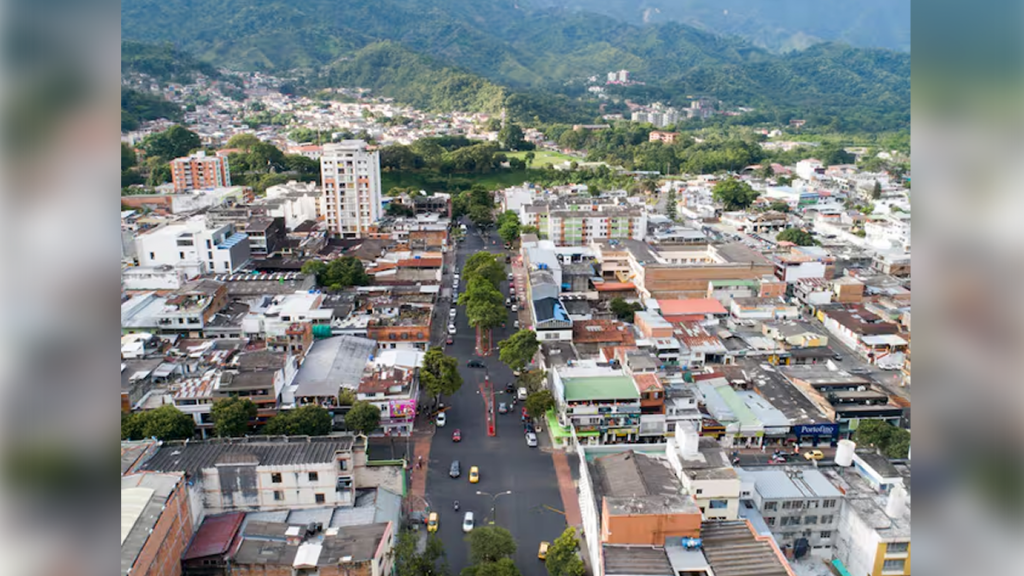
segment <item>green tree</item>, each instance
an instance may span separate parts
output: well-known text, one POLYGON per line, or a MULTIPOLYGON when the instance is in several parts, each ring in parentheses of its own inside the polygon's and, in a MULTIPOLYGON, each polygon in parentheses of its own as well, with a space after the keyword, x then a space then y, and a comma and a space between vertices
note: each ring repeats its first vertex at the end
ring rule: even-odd
POLYGON ((505 269, 503 265, 498 262, 494 254, 485 251, 474 254, 468 258, 462 269, 462 279, 466 282, 467 288, 475 277, 485 278, 496 290, 505 277, 505 269))
POLYGON ((520 225, 518 220, 510 220, 501 225, 498 230, 499 235, 503 241, 510 244, 519 238, 520 234, 520 225))
POLYGON ((136 166, 137 162, 137 157, 133 148, 126 143, 122 142, 121 145, 121 168, 122 172, 127 170, 136 166))
POLYGON ((858 446, 877 448, 880 452, 890 458, 905 458, 909 450, 910 442, 910 432, 902 428, 898 428, 887 422, 879 420, 864 420, 859 425, 852 438, 858 446))
POLYGON ((585 572, 585 566, 578 553, 579 545, 574 527, 569 526, 549 547, 545 563, 549 576, 583 576, 585 572))
POLYGON ((320 405, 310 404, 291 410, 280 412, 269 420, 263 429, 263 433, 270 435, 307 436, 323 436, 331 433, 333 425, 333 417, 329 411, 320 405))
POLYGON ((464 381, 458 370, 458 359, 444 354, 441 348, 435 347, 429 349, 424 356, 423 366, 420 372, 420 380, 425 390, 436 398, 442 395, 454 395, 461 387, 464 381))
POLYGON ((250 429, 250 423, 256 419, 258 411, 256 405, 247 398, 231 397, 216 400, 211 407, 211 416, 214 422, 214 428, 218 437, 239 437, 245 435, 250 429))
POLYGON ((478 205, 474 205, 469 208, 468 216, 476 226, 482 226, 493 222, 493 209, 487 206, 478 205))
POLYGON ((676 194, 674 187, 668 191, 666 195, 666 214, 671 220, 675 221, 677 217, 676 194))
POLYGON ((338 401, 340 406, 352 406, 356 402, 357 398, 355 391, 351 389, 347 388, 343 388, 340 392, 338 397, 338 401))
POLYGON ((790 209, 789 205, 785 202, 781 201, 773 201, 769 206, 769 210, 785 213, 789 213, 790 209))
POLYGON ((499 130, 498 137, 498 142, 502 149, 512 151, 519 150, 524 141, 524 134, 522 128, 517 124, 509 122, 499 130))
POLYGON ((526 226, 522 226, 520 230, 520 235, 527 234, 539 234, 539 230, 537 226, 528 225, 526 226))
POLYGON ((369 435, 377 430, 380 424, 381 413, 378 407, 366 401, 356 401, 345 417, 345 421, 348 429, 365 435, 369 435))
POLYGON ((332 291, 339 291, 352 286, 362 286, 369 285, 373 279, 366 273, 362 263, 359 259, 351 256, 345 256, 326 263, 316 260, 307 261, 301 269, 303 273, 315 275, 319 286, 324 287, 332 291))
POLYGON ((773 177, 775 174, 774 169, 771 164, 766 162, 759 167, 754 173, 760 178, 766 180, 773 177))
POLYGON ((633 321, 635 312, 643 310, 643 306, 638 303, 631 303, 620 297, 618 297, 611 300, 609 304, 611 312, 614 313, 619 320, 631 322, 633 321))
MULTIPOLYGON (((170 182, 172 180, 172 176, 169 163, 167 162, 160 162, 151 167, 147 180, 147 184, 152 187, 158 186, 162 184, 170 182)), ((160 160, 157 158, 152 158, 152 160, 160 160)), ((147 159, 147 164, 149 163, 147 159)))
POLYGON ((142 146, 146 150, 147 156, 163 158, 167 161, 186 156, 193 151, 202 147, 200 136, 179 125, 175 125, 165 131, 148 136, 143 142, 142 146))
POLYGON ((435 534, 429 534, 425 548, 422 553, 417 552, 418 533, 408 530, 402 530, 398 535, 397 541, 391 551, 396 576, 448 576, 449 570, 443 545, 439 537, 435 534))
POLYGON ((388 215, 398 217, 411 217, 415 215, 414 209, 410 206, 396 201, 393 201, 388 204, 387 213, 388 215))
POLYGON ((872 199, 877 200, 881 198, 882 194, 882 187, 879 181, 875 180, 873 184, 871 195, 872 199))
POLYGON ((737 210, 744 210, 749 207, 758 196, 758 193, 751 188, 750 185, 743 181, 732 179, 727 179, 717 182, 712 191, 712 195, 715 200, 722 203, 726 210, 732 211, 737 210))
POLYGON ((527 167, 532 167, 532 164, 535 158, 535 153, 532 151, 527 151, 524 157, 527 167))
POLYGON ((793 243, 800 246, 811 246, 817 244, 813 236, 807 232, 798 228, 788 228, 777 235, 776 240, 780 242, 784 241, 793 243))
POLYGON ((164 405, 157 409, 121 415, 121 434, 122 440, 138 440, 153 438, 164 441, 187 439, 193 437, 195 429, 194 419, 189 415, 182 412, 172 405, 164 405))
POLYGON ((238 149, 244 152, 249 152, 257 145, 261 143, 262 141, 252 133, 239 133, 231 137, 227 142, 225 147, 231 149, 238 149))
POLYGON ((489 525, 475 528, 466 538, 470 546, 470 562, 477 565, 482 563, 495 562, 503 558, 510 558, 515 552, 517 548, 514 538, 508 530, 502 527, 489 525))
POLYGON ((555 401, 552 393, 548 390, 540 390, 528 395, 524 404, 527 411, 532 417, 537 418, 546 413, 547 411, 555 406, 555 401))
POLYGON ((530 363, 539 349, 539 342, 534 331, 525 329, 521 329, 507 339, 503 341, 499 344, 500 350, 499 358, 513 370, 520 370, 524 369, 526 365, 530 363))
POLYGON ((460 576, 521 576, 521 573, 512 559, 506 557, 494 562, 485 562, 465 568, 460 576))

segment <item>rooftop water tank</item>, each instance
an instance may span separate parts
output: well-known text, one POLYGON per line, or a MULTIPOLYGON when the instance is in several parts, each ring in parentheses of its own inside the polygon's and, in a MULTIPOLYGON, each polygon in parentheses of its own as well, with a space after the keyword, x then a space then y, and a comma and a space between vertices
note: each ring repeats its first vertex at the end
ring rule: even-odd
POLYGON ((835 461, 839 466, 848 467, 852 465, 856 445, 853 441, 846 439, 838 441, 838 444, 835 456, 835 461))

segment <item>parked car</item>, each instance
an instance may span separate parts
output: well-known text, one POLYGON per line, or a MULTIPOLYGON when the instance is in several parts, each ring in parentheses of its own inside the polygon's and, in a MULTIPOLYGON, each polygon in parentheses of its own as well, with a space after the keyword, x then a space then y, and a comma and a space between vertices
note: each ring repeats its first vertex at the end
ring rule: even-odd
POLYGON ((446 343, 447 345, 451 345, 454 343, 454 339, 453 337, 449 335, 446 339, 446 343))
POLYGON ((514 320, 513 324, 514 328, 518 328, 517 329, 520 327, 520 323, 517 318, 517 320, 514 320))
POLYGON ((529 447, 537 447, 538 443, 537 435, 533 432, 527 432, 525 436, 527 445, 529 447))
POLYGON ((456 334, 456 327, 453 322, 448 325, 448 333, 452 335, 456 334))
POLYGON ((512 301, 511 298, 506 298, 505 303, 506 306, 508 307, 512 305, 512 301))
POLYGON ((438 427, 444 427, 446 424, 446 412, 442 412, 437 415, 436 419, 436 423, 438 427))
POLYGON ((456 317, 457 313, 457 309, 454 307, 452 307, 449 312, 449 315, 450 319, 454 319, 456 317))
POLYGON ((501 402, 498 406, 498 412, 501 414, 505 414, 509 412, 508 406, 505 402, 501 402))
POLYGON ((850 368, 848 371, 852 374, 865 374, 870 373, 870 369, 866 367, 853 367, 855 368, 850 368))
POLYGON ((469 483, 479 483, 479 468, 476 466, 472 466, 470 470, 469 477, 469 483))
POLYGON ((546 560, 546 557, 550 543, 546 541, 542 541, 539 546, 538 553, 538 559, 542 560, 546 560))
POLYGON ((514 394, 515 392, 515 387, 513 383, 509 382, 508 384, 507 382, 505 389, 505 393, 510 394, 514 394))
POLYGON ((510 273, 507 274, 507 278, 510 282, 511 281, 514 279, 514 274, 510 272, 510 273))
MULTIPOLYGON (((526 388, 521 386, 518 390, 518 400, 522 401, 526 401, 528 393, 526 388)), ((523 412, 525 416, 526 412, 524 407, 523 412)))
POLYGON ((452 441, 457 443, 462 441, 461 440, 461 433, 460 429, 455 429, 453 432, 452 437, 452 441))
POLYGON ((467 361, 467 362, 466 366, 470 368, 485 368, 485 367, 484 363, 479 360, 474 359, 467 361))
POLYGON ((459 460, 454 460, 451 464, 449 474, 451 478, 458 478, 461 474, 461 469, 459 460))
POLYGON ((804 453, 803 455, 806 460, 821 460, 825 457, 821 450, 812 450, 804 453))
POLYGON ((512 312, 516 312, 518 311, 518 307, 517 304, 511 304, 511 310, 512 312))
POLYGON ((437 512, 431 512, 428 518, 427 524, 427 528, 428 532, 437 532, 439 525, 439 517, 437 512))
POLYGON ((534 434, 537 432, 536 431, 532 423, 528 421, 524 425, 524 433, 529 434, 534 434))
POLYGON ((474 516, 473 512, 466 512, 464 518, 462 526, 463 532, 467 533, 473 530, 474 526, 474 516))

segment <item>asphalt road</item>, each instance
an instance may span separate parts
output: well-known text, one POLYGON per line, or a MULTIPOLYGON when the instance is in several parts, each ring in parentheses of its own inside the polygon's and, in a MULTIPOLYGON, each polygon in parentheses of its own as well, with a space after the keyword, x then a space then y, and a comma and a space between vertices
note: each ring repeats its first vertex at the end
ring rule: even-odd
MULTIPOLYGON (((447 353, 459 359, 464 385, 458 393, 444 400, 451 407, 447 412, 447 426, 437 429, 431 445, 426 492, 426 498, 431 510, 439 512, 440 522, 439 534, 444 544, 452 574, 457 574, 468 565, 468 546, 461 525, 465 511, 474 511, 477 527, 492 521, 512 532, 518 546, 515 562, 524 576, 545 576, 545 566, 536 556, 540 541, 553 541, 566 528, 565 519, 560 513, 549 509, 562 510, 561 498, 552 459, 543 438, 538 449, 526 446, 520 414, 521 402, 508 414, 496 414, 497 437, 487 436, 484 406, 478 386, 488 374, 494 386, 496 403, 511 400, 504 392, 505 385, 513 380, 512 372, 498 359, 496 351, 483 359, 475 355, 475 331, 467 324, 464 309, 460 307, 457 314, 454 344, 447 347, 447 353), (461 462, 462 476, 456 479, 449 478, 450 463, 457 459, 461 462), (470 466, 479 466, 480 483, 469 484, 468 475, 470 466), (486 369, 465 367, 469 359, 481 359, 486 369), (455 429, 461 429, 463 441, 454 444, 450 438, 455 429), (495 499, 485 495, 476 495, 477 491, 497 494, 510 490, 512 494, 499 496, 495 499), (456 499, 460 504, 459 512, 454 511, 453 504, 456 499)), ((493 229, 487 237, 471 227, 465 241, 457 248, 457 263, 459 271, 469 256, 484 249, 503 255, 502 245, 493 229)), ((494 330, 494 342, 507 338, 513 332, 511 311, 506 328, 494 330)), ((509 294, 506 281, 502 287, 503 294, 509 294)))

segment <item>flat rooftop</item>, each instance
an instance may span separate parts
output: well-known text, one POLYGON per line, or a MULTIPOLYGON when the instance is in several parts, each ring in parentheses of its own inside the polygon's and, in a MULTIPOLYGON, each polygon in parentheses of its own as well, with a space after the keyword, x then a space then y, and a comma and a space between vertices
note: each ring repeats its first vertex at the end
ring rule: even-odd
POLYGON ((307 437, 303 436, 281 437, 254 436, 242 438, 218 439, 203 441, 180 441, 164 443, 154 455, 140 466, 141 470, 164 472, 183 472, 193 477, 202 470, 227 462, 239 463, 243 461, 260 466, 285 466, 310 463, 324 463, 333 462, 337 453, 346 453, 352 450, 354 437, 348 436, 307 437))
POLYGON ((667 554, 664 548, 651 546, 610 545, 605 543, 602 547, 605 575, 670 576, 676 576, 667 554))
POLYGON ((605 376, 571 377, 563 379, 565 402, 621 400, 638 400, 640 396, 631 377, 624 376, 605 376))
POLYGON ((843 494, 819 470, 805 467, 788 466, 783 468, 755 469, 742 469, 737 472, 742 480, 748 480, 754 483, 758 493, 766 500, 789 499, 842 498, 843 494))
POLYGON ((791 569, 770 537, 757 536, 746 521, 713 521, 702 524, 701 536, 704 553, 715 576, 792 576, 791 569))
POLYGON ((362 378, 364 370, 370 358, 377 351, 377 341, 359 337, 343 335, 316 341, 310 348, 294 379, 295 397, 320 396, 337 396, 341 388, 355 389, 362 378))

